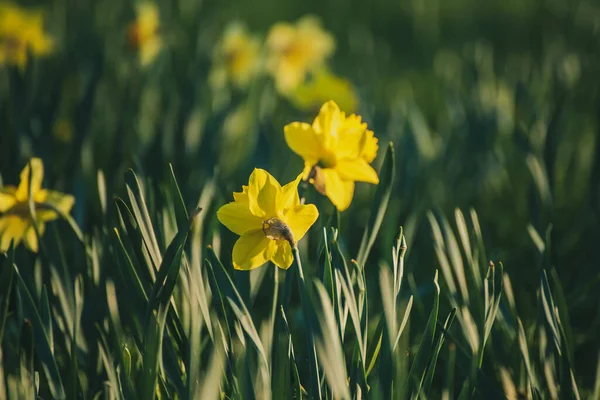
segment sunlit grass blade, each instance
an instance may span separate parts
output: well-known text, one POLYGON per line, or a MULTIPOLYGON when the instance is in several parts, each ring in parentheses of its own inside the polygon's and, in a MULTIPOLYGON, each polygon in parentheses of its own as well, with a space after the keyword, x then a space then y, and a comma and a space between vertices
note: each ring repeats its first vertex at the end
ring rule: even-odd
POLYGON ((24 315, 31 321, 35 344, 35 349, 37 356, 41 363, 53 398, 58 399, 66 398, 66 394, 64 388, 60 372, 50 344, 49 338, 41 318, 35 302, 16 266, 14 267, 19 289, 23 301, 24 315))
POLYGON ((453 308, 447 317, 444 323, 443 327, 438 334, 437 338, 427 369, 427 371, 423 385, 422 392, 428 394, 432 386, 433 380, 438 358, 439 355, 446 338, 446 334, 450 329, 454 321, 456 314, 456 309, 453 308))
POLYGON ((14 264, 14 247, 11 243, 6 256, 1 266, 0 279, 0 345, 3 339, 9 311, 9 306, 11 299, 11 295, 13 291, 14 273, 13 262, 14 264))
POLYGON ((147 329, 144 344, 144 354, 142 382, 142 394, 144 398, 153 399, 156 393, 156 388, 163 345, 163 334, 167 317, 171 303, 171 297, 179 276, 179 271, 182 264, 183 249, 196 214, 188 220, 187 226, 182 227, 167 248, 160 267, 157 273, 157 277, 149 299, 146 316, 146 323, 147 329))
POLYGON ((360 248, 356 258, 359 265, 364 268, 366 262, 372 247, 374 243, 384 218, 391 195, 394 183, 396 170, 395 155, 393 143, 390 142, 387 147, 385 157, 379 173, 379 183, 372 203, 374 206, 371 211, 368 223, 363 235, 360 248))
POLYGON ((430 367, 429 362, 434 349, 433 343, 436 330, 437 320, 439 309, 439 297, 440 291, 438 282, 437 270, 433 282, 435 288, 433 301, 430 314, 424 331, 422 336, 420 345, 414 360, 411 366, 409 374, 406 380, 404 392, 412 398, 419 398, 428 368, 430 367))
POLYGON ((346 380, 347 375, 341 342, 336 329, 333 307, 325 289, 319 281, 315 281, 316 290, 319 296, 321 308, 320 313, 317 313, 321 329, 319 334, 315 340, 319 362, 323 369, 326 380, 332 391, 333 397, 337 399, 351 399, 346 380))

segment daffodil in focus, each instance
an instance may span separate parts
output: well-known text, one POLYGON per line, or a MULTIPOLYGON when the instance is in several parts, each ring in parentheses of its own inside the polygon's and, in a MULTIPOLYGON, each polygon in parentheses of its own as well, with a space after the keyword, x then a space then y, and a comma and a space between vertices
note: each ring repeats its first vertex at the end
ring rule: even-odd
POLYGON ((241 192, 233 192, 234 201, 222 206, 216 214, 220 222, 233 232, 240 235, 233 248, 232 257, 234 268, 241 270, 251 270, 271 261, 280 268, 285 269, 289 268, 293 261, 292 249, 314 223, 318 217, 318 210, 313 204, 307 205, 300 204, 297 188, 301 179, 301 175, 291 182, 282 187, 277 180, 266 171, 261 169, 255 169, 250 176, 248 185, 243 187, 241 192))
POLYGON ((266 67, 269 73, 274 77, 277 90, 283 94, 289 94, 300 84, 304 81, 308 72, 318 69, 333 53, 335 49, 335 40, 331 34, 322 29, 318 19, 308 16, 302 18, 295 24, 284 22, 277 23, 270 30, 266 43, 268 50, 268 54, 266 67))
POLYGON ((329 100, 335 101, 343 111, 350 113, 356 111, 358 100, 351 82, 334 74, 326 67, 323 67, 313 73, 312 76, 298 86, 290 96, 291 101, 299 108, 303 110, 308 110, 317 109, 324 103, 329 100))
POLYGON ((160 19, 158 7, 153 3, 146 2, 136 5, 136 20, 129 26, 128 35, 129 44, 134 48, 138 49, 140 62, 144 66, 150 65, 159 53, 162 47, 162 39, 160 35, 160 19))
POLYGON ((258 38, 249 34, 245 26, 237 21, 229 25, 225 30, 223 37, 215 48, 213 56, 214 65, 210 75, 210 80, 213 87, 220 88, 226 86, 229 82, 234 86, 241 88, 246 88, 259 70, 260 64, 260 42, 258 38))
POLYGON ((34 223, 41 236, 44 232, 46 222, 58 219, 60 216, 57 210, 66 215, 70 212, 74 202, 73 196, 53 191, 42 189, 42 183, 44 171, 42 161, 38 158, 33 158, 30 163, 22 171, 20 177, 20 183, 18 187, 10 186, 0 187, 0 251, 6 251, 12 239, 16 247, 22 240, 28 249, 34 252, 38 252, 38 241, 35 230, 34 223), (35 222, 31 217, 29 203, 30 187, 35 211, 35 222), (29 181, 30 173, 31 164, 31 185, 29 181))
POLYGON ((27 64, 29 51, 36 56, 43 56, 51 53, 54 47, 54 41, 44 32, 43 27, 44 20, 42 12, 38 10, 28 10, 13 4, 4 3, 0 3, 0 66, 4 64, 17 66, 21 69, 25 68, 27 64))
POLYGON ((354 114, 348 116, 340 110, 335 102, 329 101, 323 105, 312 125, 300 122, 295 122, 285 126, 284 131, 287 144, 293 151, 304 159, 305 165, 302 178, 309 181, 321 193, 327 196, 340 212, 349 207, 353 197, 355 182, 379 183, 378 175, 370 164, 375 159, 378 149, 378 144, 373 132, 367 129, 367 124, 361 121, 361 117, 354 114))

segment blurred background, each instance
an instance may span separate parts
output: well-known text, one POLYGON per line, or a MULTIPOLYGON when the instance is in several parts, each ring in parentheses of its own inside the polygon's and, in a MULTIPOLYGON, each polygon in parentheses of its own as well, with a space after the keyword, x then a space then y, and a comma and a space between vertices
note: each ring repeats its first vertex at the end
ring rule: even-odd
MULTIPOLYGON (((75 195, 74 217, 85 233, 115 221, 113 206, 105 213, 98 195, 98 170, 105 176, 107 194, 124 196, 124 174, 130 167, 153 183, 164 181, 168 163, 172 163, 187 206, 194 207, 207 181, 217 182, 217 208, 245 183, 254 166, 268 169, 280 182, 288 182, 301 171, 302 162, 285 144, 282 127, 293 121, 312 122, 321 104, 333 97, 344 111, 360 114, 379 139, 380 151, 374 164, 377 170, 390 140, 396 152, 396 182, 384 223, 370 260, 387 259, 399 226, 403 224, 409 248, 406 269, 414 278, 416 294, 422 281, 430 280, 438 266, 427 210, 453 218, 455 208, 477 210, 489 259, 502 261, 512 280, 517 309, 523 320, 535 320, 540 267, 554 266, 562 284, 574 335, 574 369, 581 387, 590 388, 594 382, 600 326, 600 284, 598 246, 600 239, 600 51, 600 2, 576 0, 461 0, 357 1, 195 0, 157 1, 154 6, 114 0, 18 1, 19 12, 36 12, 22 28, 12 28, 0 17, 0 173, 4 184, 14 184, 30 156, 44 159, 46 187, 75 195), (277 23, 294 23, 306 16, 312 16, 336 44, 325 56, 320 69, 310 69, 292 89, 283 90, 269 67, 269 34, 277 23), (30 40, 25 63, 14 54, 21 40, 30 40), (29 32, 18 40, 19 29, 29 32), (549 250, 540 252, 540 240, 549 250)), ((347 227, 365 225, 375 187, 359 183, 352 207, 341 215, 342 232, 347 248, 357 248, 362 237, 347 227)), ((227 261, 235 235, 223 232, 222 257, 227 261)), ((308 199, 323 205, 322 215, 334 212, 314 193, 308 199)), ((0 3, 4 16, 13 7, 18 3, 0 3)), ((220 229, 209 212, 212 229, 220 229)))

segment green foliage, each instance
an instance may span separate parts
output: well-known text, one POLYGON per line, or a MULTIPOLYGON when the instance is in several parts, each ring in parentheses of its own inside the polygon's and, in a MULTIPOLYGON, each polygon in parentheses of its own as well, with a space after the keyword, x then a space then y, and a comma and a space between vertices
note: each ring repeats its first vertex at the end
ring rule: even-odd
POLYGON ((48 16, 46 26, 59 45, 53 56, 31 60, 25 70, 0 65, 0 184, 13 184, 31 156, 42 157, 46 169, 44 187, 75 195, 74 212, 47 226, 36 255, 19 246, 0 255, 0 398, 181 399, 327 399, 600 398, 599 297, 600 273, 595 262, 600 231, 600 96, 597 27, 600 23, 600 8, 591 1, 514 2, 492 1, 484 7, 474 0, 410 2, 276 2, 269 0, 234 2, 183 0, 159 3, 165 46, 155 63, 143 69, 126 43, 127 23, 134 17, 132 4, 111 0, 75 2, 62 0, 42 5, 48 16), (379 186, 357 184, 352 207, 340 214, 309 186, 300 188, 302 197, 319 207, 321 217, 300 243, 290 270, 283 271, 270 264, 253 271, 234 271, 230 258, 235 236, 217 223, 216 212, 247 179, 254 166, 268 169, 280 182, 288 182, 301 171, 302 161, 286 148, 282 128, 292 121, 311 122, 315 112, 299 112, 262 76, 246 91, 231 87, 216 94, 209 84, 213 47, 234 15, 264 37, 271 23, 301 16, 307 11, 316 12, 338 41, 331 69, 352 81, 359 93, 359 113, 379 139, 379 186))

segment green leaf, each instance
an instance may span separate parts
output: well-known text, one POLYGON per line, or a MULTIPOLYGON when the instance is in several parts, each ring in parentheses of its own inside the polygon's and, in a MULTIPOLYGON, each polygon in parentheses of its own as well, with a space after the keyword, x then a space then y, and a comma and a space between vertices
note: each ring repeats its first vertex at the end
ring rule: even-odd
POLYGON ((411 398, 419 398, 428 368, 430 367, 430 361, 434 348, 433 343, 435 334, 439 308, 439 299, 440 289, 438 283, 437 270, 433 281, 435 289, 433 302, 428 320, 417 352, 414 360, 411 366, 409 374, 406 380, 405 389, 405 393, 410 394, 411 398))
POLYGON ((169 178, 170 186, 173 198, 174 205, 177 223, 178 227, 180 228, 185 225, 189 217, 187 211, 181 192, 176 180, 172 164, 169 164, 169 178))
POLYGON ((393 144, 389 142, 386 154, 381 168, 379 174, 380 181, 377 187, 374 199, 372 203, 376 206, 371 209, 370 217, 363 235, 360 248, 357 257, 357 262, 363 269, 383 221, 391 195, 394 183, 395 175, 395 156, 393 144))
POLYGON ((324 287, 319 281, 315 281, 314 283, 320 299, 321 309, 317 314, 320 325, 320 332, 315 341, 319 362, 323 369, 326 380, 333 393, 333 397, 337 399, 351 399, 346 380, 347 375, 344 354, 336 326, 333 308, 330 300, 324 287))
POLYGON ((14 256, 14 246, 12 240, 6 256, 1 266, 0 279, 0 344, 3 338, 9 311, 9 307, 13 286, 14 268, 13 270, 14 256))
POLYGON ((56 399, 65 399, 66 395, 59 370, 51 346, 50 340, 45 328, 34 300, 16 266, 14 268, 19 286, 19 290, 22 294, 24 315, 31 321, 34 335, 34 340, 37 357, 42 365, 52 397, 56 399))
POLYGON ((187 226, 181 228, 167 248, 160 267, 157 273, 157 277, 150 296, 147 311, 146 323, 147 329, 146 334, 142 376, 143 385, 141 389, 143 398, 154 399, 158 375, 159 364, 162 356, 163 334, 168 313, 170 307, 171 297, 179 276, 179 271, 182 263, 183 249, 196 214, 188 220, 187 226), (156 315, 153 313, 157 310, 156 315))

